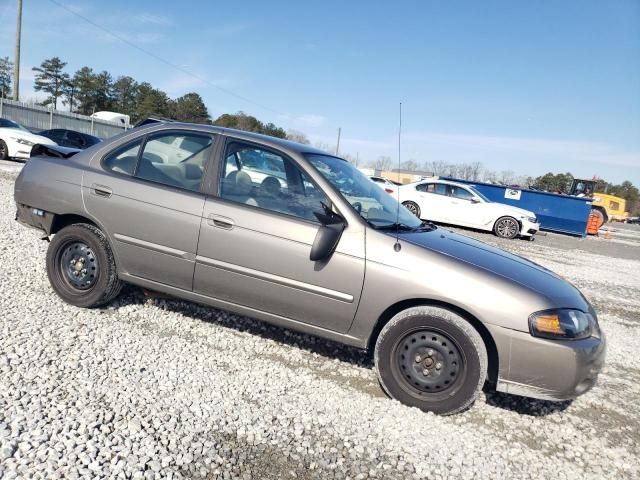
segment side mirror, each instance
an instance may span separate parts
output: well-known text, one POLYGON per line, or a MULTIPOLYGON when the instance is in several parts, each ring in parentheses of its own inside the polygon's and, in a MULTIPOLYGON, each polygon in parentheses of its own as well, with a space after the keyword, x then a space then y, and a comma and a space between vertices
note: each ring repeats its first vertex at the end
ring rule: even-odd
POLYGON ((480 201, 478 198, 474 197, 472 197, 471 200, 470 200, 472 204, 476 204, 481 202, 480 201))
POLYGON ((313 212, 321 223, 321 225, 316 235, 311 249, 310 256, 310 261, 320 261, 329 257, 335 249, 340 239, 345 226, 344 219, 325 206, 323 212, 313 212))

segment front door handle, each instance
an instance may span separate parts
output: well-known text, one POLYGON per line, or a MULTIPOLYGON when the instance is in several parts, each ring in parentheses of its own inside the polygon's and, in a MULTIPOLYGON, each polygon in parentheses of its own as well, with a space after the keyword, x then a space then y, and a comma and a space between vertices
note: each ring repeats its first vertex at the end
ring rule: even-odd
POLYGON ((231 218, 223 216, 211 214, 207 217, 207 222, 209 225, 228 230, 230 230, 234 227, 235 223, 231 218))
POLYGON ((91 187, 91 192, 96 195, 108 198, 111 197, 112 193, 112 189, 109 187, 102 185, 96 184, 92 184, 91 187))

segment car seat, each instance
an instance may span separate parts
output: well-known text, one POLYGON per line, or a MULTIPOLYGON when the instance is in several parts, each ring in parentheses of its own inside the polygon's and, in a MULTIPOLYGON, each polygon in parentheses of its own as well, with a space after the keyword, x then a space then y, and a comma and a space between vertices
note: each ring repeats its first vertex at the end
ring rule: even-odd
POLYGON ((231 172, 226 176, 223 187, 223 197, 232 200, 249 205, 258 206, 258 204, 255 199, 250 195, 253 187, 253 183, 250 176, 245 172, 236 170, 231 172))

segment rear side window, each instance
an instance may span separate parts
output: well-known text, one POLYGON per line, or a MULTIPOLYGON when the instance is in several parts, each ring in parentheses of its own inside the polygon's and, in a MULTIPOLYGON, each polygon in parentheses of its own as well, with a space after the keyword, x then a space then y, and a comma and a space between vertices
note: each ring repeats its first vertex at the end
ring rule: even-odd
POLYGON ((147 140, 140 155, 139 163, 134 175, 135 177, 192 191, 199 191, 206 164, 210 156, 214 138, 208 135, 189 133, 172 133, 153 136, 147 140))
POLYGON ((138 154, 141 146, 142 140, 138 140, 138 141, 125 145, 108 154, 103 160, 103 167, 107 170, 122 174, 133 175, 137 161, 138 154))

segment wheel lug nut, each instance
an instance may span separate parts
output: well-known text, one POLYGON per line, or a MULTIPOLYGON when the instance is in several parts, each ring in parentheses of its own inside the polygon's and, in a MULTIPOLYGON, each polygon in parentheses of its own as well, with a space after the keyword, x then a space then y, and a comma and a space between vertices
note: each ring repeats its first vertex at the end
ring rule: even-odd
POLYGON ((422 358, 420 355, 416 355, 415 360, 416 364, 417 363, 421 362, 422 358))
POLYGON ((424 376, 428 376, 430 372, 429 371, 428 369, 424 369, 422 373, 423 373, 424 376))
POLYGON ((441 362, 437 362, 435 366, 436 370, 440 370, 442 368, 442 364, 441 362))
POLYGON ((70 262, 71 265, 75 265, 76 261, 75 259, 72 259, 70 262))
POLYGON ((86 269, 82 269, 82 274, 86 274, 87 272, 87 270, 86 269))
POLYGON ((432 356, 434 355, 434 351, 431 349, 429 349, 427 353, 429 355, 427 356, 432 356))

